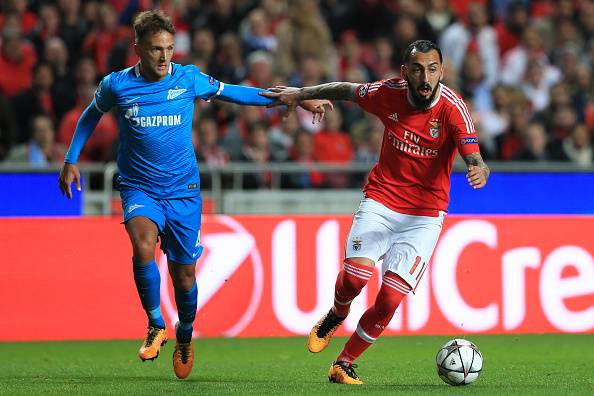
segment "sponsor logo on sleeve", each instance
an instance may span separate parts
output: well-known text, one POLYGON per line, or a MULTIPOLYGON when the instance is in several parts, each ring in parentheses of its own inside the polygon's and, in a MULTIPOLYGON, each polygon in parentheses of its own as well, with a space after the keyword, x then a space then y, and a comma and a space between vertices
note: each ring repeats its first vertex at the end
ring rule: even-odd
POLYGON ((478 138, 476 137, 465 137, 460 140, 460 143, 463 145, 474 144, 478 144, 478 138))
POLYGON ((215 81, 214 77, 210 76, 209 78, 209 82, 211 85, 215 85, 215 81))

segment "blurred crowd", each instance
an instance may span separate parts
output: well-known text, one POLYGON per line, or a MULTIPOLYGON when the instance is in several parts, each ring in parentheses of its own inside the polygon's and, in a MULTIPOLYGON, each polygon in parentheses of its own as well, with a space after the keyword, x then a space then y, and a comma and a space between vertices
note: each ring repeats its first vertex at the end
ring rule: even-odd
MULTIPOLYGON (((434 40, 442 48, 446 73, 443 82, 461 94, 471 109, 486 160, 517 161, 565 161, 588 167, 593 162, 594 108, 592 67, 594 63, 594 0, 202 0, 2 0, 0 19, 0 161, 25 162, 40 165, 62 160, 79 116, 91 100, 99 79, 106 74, 135 64, 131 21, 138 11, 161 7, 173 20, 177 29, 174 61, 194 65, 223 82, 268 88, 277 85, 307 86, 336 80, 366 82, 399 76, 402 52, 410 42, 420 38, 434 40)), ((312 125, 310 114, 299 110, 283 121, 278 109, 240 106, 214 101, 197 103, 193 131, 195 149, 198 161, 220 167, 231 161, 265 163, 278 161, 342 163, 377 161, 384 128, 375 117, 367 115, 351 102, 340 102, 321 124, 312 125)), ((105 114, 81 155, 81 161, 105 162, 114 160, 118 126, 113 114, 105 114)), ((313 172, 288 179, 290 187, 344 187, 350 182, 344 175, 324 175, 313 172)), ((271 182, 265 173, 251 179, 252 187, 264 187, 271 182)))

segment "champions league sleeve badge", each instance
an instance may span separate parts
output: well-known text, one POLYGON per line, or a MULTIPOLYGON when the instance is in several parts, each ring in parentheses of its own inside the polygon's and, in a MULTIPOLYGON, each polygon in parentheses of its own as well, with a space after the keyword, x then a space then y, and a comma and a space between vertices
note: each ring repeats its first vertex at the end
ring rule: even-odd
POLYGON ((365 96, 368 91, 369 85, 370 84, 363 84, 365 85, 361 85, 358 90, 358 95, 361 97, 365 96))

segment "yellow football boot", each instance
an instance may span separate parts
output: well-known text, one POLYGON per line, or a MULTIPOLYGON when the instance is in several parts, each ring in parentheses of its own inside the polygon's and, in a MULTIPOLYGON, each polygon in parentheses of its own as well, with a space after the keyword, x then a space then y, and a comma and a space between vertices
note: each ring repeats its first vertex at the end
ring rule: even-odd
POLYGON ((335 332, 342 323, 345 318, 340 318, 335 315, 331 308, 328 313, 321 319, 315 325, 310 332, 307 345, 310 352, 317 353, 325 349, 328 345, 335 332))
POLYGON ((166 344, 167 340, 167 330, 156 327, 149 326, 147 334, 139 351, 138 355, 142 361, 153 360, 157 358, 159 354, 161 347, 166 344))
POLYGON ((364 383, 359 378, 354 370, 358 366, 344 361, 335 361, 331 366, 328 373, 328 378, 330 382, 343 384, 354 385, 360 385, 364 383))

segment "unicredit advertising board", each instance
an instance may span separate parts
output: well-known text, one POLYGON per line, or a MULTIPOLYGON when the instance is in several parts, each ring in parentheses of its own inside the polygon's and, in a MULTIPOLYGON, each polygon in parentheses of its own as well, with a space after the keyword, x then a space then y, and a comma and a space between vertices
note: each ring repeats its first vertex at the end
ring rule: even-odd
MULTIPOLYGON (((544 333, 594 332, 594 216, 492 216, 466 217, 448 216, 429 268, 414 295, 407 297, 385 334, 544 333)), ((202 243, 205 249, 198 266, 199 306, 197 317, 197 336, 259 337, 305 335, 332 304, 335 278, 342 264, 343 243, 351 223, 351 216, 213 216, 203 218, 202 243)), ((0 263, 0 340, 34 340, 140 338, 147 323, 133 284, 130 242, 118 218, 0 219, 1 258, 0 263)), ((344 335, 353 331, 360 316, 377 293, 379 278, 377 272, 363 292, 355 301, 349 317, 339 333, 344 335)), ((175 305, 164 258, 158 254, 162 277, 162 308, 169 325, 176 321, 175 305)))

